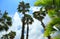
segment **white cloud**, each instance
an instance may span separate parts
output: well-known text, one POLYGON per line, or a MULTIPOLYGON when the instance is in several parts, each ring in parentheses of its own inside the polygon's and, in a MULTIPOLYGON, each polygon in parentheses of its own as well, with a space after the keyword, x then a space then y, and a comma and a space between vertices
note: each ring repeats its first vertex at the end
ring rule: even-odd
POLYGON ((43 20, 43 21, 45 25, 50 21, 50 17, 47 15, 46 16, 43 20))
POLYGON ((18 27, 22 27, 21 19, 18 14, 17 11, 12 18, 12 27, 9 29, 15 30, 13 31, 17 30, 18 27))
POLYGON ((43 29, 40 22, 38 20, 34 19, 34 23, 31 25, 30 26, 29 37, 29 39, 40 39, 39 36, 40 38, 42 34, 41 30, 43 29))
POLYGON ((16 12, 13 17, 12 20, 13 18, 12 22, 13 20, 12 27, 9 29, 16 32, 16 34, 15 39, 20 39, 21 33, 21 29, 22 25, 21 18, 19 16, 17 12, 16 12))

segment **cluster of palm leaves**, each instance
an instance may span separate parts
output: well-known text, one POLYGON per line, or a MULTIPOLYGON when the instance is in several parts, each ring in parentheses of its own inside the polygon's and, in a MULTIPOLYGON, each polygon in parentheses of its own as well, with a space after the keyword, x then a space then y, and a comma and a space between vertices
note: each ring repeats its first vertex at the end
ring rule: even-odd
POLYGON ((36 11, 33 13, 33 17, 41 22, 42 27, 45 29, 45 24, 44 26, 43 20, 46 15, 46 12, 42 10, 42 7, 40 11, 36 11))
POLYGON ((1 39, 14 39, 16 34, 15 32, 11 31, 11 32, 2 36, 1 39))
MULTIPOLYGON (((9 27, 12 26, 12 20, 10 16, 8 16, 8 12, 5 11, 2 15, 1 10, 0 12, 0 32, 3 31, 8 31, 9 27)), ((1 39, 13 39, 15 37, 16 33, 12 31, 8 34, 6 34, 1 37, 1 39)))
POLYGON ((1 15, 0 20, 0 31, 5 30, 6 31, 10 28, 8 27, 12 25, 12 22, 11 17, 9 17, 7 12, 5 11, 3 15, 0 11, 1 14, 0 17, 1 15))

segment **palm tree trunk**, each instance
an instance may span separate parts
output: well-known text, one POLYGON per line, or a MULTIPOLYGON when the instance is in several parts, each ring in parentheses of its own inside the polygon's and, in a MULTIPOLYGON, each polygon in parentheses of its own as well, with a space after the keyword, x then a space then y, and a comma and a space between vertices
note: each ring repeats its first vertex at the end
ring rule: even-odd
POLYGON ((51 38, 50 34, 48 37, 47 35, 48 39, 52 39, 51 38))
POLYGON ((45 31, 45 26, 43 22, 41 20, 41 24, 45 31))
MULTIPOLYGON (((25 17, 24 19, 22 22, 22 29, 21 33, 22 31, 21 38, 22 39, 24 39, 24 35, 25 23, 25 17)), ((25 12, 23 12, 24 16, 25 16, 25 12)))
MULTIPOLYGON (((41 21, 41 24, 44 29, 44 32, 46 30, 45 27, 44 23, 41 21)), ((52 39, 51 38, 50 34, 49 36, 47 36, 48 39, 52 39)))
POLYGON ((23 22, 22 26, 22 30, 21 39, 24 39, 24 30, 25 26, 23 22))
POLYGON ((29 33, 29 29, 28 18, 27 21, 27 30, 26 39, 28 39, 29 33))
POLYGON ((28 34, 29 36, 28 32, 29 34, 29 27, 27 23, 27 30, 26 39, 28 39, 28 34))

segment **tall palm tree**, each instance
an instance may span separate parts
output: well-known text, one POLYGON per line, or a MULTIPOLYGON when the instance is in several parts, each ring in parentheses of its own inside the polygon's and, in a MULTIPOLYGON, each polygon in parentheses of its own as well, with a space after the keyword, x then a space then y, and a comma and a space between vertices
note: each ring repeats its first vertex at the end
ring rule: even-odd
MULTIPOLYGON (((41 10, 43 9, 41 7, 40 11, 36 11, 33 13, 33 17, 41 22, 41 24, 44 29, 45 32, 46 28, 45 30, 45 24, 43 22, 44 17, 46 16, 46 12, 41 10)), ((48 39, 52 38, 49 36, 51 35, 48 36, 47 35, 48 39)))
POLYGON ((16 32, 11 31, 11 32, 2 36, 1 39, 14 39, 14 38, 16 34, 16 32))
POLYGON ((32 24, 34 20, 33 19, 30 15, 26 14, 25 15, 22 20, 24 20, 25 17, 25 24, 27 24, 27 30, 26 39, 28 39, 29 33, 28 35, 29 31, 29 24, 32 24))
MULTIPOLYGON (((41 10, 40 11, 36 11, 33 13, 33 17, 41 22, 42 27, 45 29, 45 24, 44 26, 43 20, 46 15, 46 12, 41 10)), ((42 8, 41 7, 41 9, 42 9, 42 8)))
POLYGON ((10 28, 8 27, 12 25, 12 21, 11 17, 8 16, 8 12, 5 11, 4 14, 1 14, 0 19, 0 31, 5 30, 6 31, 10 28))
MULTIPOLYGON (((17 9, 19 10, 17 11, 21 13, 21 11, 24 16, 25 16, 26 13, 25 12, 29 11, 30 5, 29 7, 29 3, 24 3, 23 1, 21 2, 20 2, 17 9)), ((21 18, 23 19, 22 22, 22 30, 21 39, 24 39, 24 31, 25 25, 24 20, 25 22, 25 17, 21 18)))

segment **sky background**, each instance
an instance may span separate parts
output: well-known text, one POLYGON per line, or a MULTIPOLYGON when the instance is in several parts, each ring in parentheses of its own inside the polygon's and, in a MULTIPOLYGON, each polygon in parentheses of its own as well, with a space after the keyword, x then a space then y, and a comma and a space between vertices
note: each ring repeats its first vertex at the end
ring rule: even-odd
MULTIPOLYGON (((19 2, 23 1, 21 0, 0 0, 0 9, 2 13, 6 10, 8 13, 10 17, 11 15, 12 19, 12 27, 9 27, 11 28, 7 31, 9 32, 5 32, 5 31, 0 33, 0 35, 2 35, 10 32, 11 30, 16 32, 16 34, 15 39, 20 39, 22 26, 21 19, 21 18, 23 15, 18 13, 17 10, 17 9, 19 2)), ((31 25, 29 25, 29 39, 44 39, 43 32, 44 34, 44 31, 42 27, 40 22, 37 20, 33 18, 34 19, 34 23, 31 25)), ((29 3, 30 3, 30 10, 29 14, 32 16, 31 14, 35 11, 39 11, 40 9, 39 8, 41 7, 38 7, 34 6, 34 2, 37 0, 23 0, 24 2, 29 3)), ((49 22, 50 19, 47 15, 43 21, 45 25, 48 21, 49 22)), ((26 35, 26 27, 25 30, 25 34, 24 35, 26 35)), ((27 11, 27 13, 28 13, 28 12, 27 11)), ((26 37, 27 36, 25 36, 25 37, 26 37)))
MULTIPOLYGON (((0 0, 0 9, 3 13, 5 10, 9 12, 9 14, 13 15, 16 11, 17 13, 17 9, 19 2, 23 1, 21 0, 0 0)), ((30 3, 30 6, 34 6, 34 2, 37 0, 31 0, 33 1, 29 0, 23 0, 24 2, 29 3, 30 3)))

